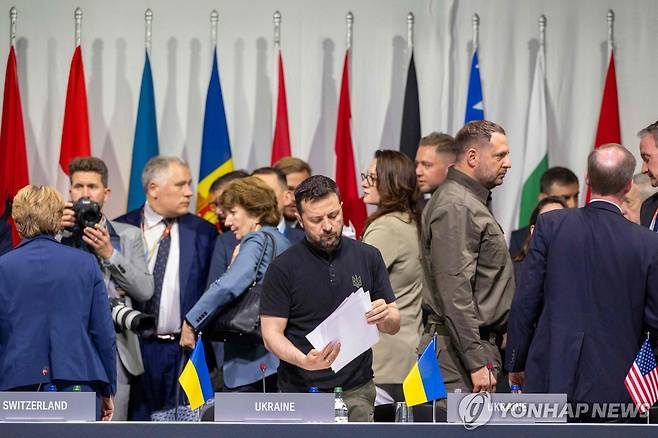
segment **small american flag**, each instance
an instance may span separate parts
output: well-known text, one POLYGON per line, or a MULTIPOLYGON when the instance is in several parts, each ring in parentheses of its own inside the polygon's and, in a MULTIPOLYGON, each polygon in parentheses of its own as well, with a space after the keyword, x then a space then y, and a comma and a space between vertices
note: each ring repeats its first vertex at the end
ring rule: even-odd
POLYGON ((638 354, 625 379, 625 384, 630 395, 633 401, 640 411, 644 414, 658 399, 658 371, 656 361, 648 339, 643 344, 638 354))

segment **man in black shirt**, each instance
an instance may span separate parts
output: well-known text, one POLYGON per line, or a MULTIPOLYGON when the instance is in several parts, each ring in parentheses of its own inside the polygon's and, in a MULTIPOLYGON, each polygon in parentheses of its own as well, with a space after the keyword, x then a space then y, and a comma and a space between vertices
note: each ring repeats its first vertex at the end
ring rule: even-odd
POLYGON ((302 182, 295 191, 295 197, 299 221, 305 231, 305 239, 290 248, 271 263, 265 277, 261 305, 261 327, 265 346, 282 360, 278 370, 279 388, 285 392, 307 392, 309 387, 316 386, 321 391, 332 391, 334 387, 342 387, 350 421, 372 421, 375 395, 372 366, 372 352, 370 348, 335 374, 330 368, 340 350, 339 343, 330 343, 321 352, 314 349, 305 337, 326 318, 353 292, 361 287, 370 293, 373 300, 371 310, 365 315, 369 324, 376 324, 380 332, 394 335, 399 330, 400 318, 386 268, 380 253, 376 248, 354 240, 342 237, 343 218, 339 192, 334 181, 318 174, 302 182))

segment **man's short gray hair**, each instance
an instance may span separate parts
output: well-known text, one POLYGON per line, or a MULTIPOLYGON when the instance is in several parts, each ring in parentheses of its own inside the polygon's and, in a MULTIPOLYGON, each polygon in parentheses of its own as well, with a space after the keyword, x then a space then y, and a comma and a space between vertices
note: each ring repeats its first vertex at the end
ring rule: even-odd
POLYGON ((639 131, 637 135, 641 138, 648 134, 652 135, 658 144, 658 120, 639 131))
POLYGON ((141 178, 143 187, 145 193, 147 192, 149 183, 155 180, 164 178, 168 173, 169 167, 171 163, 176 163, 189 168, 189 166, 186 161, 179 157, 167 156, 157 156, 150 159, 146 164, 142 172, 141 178))

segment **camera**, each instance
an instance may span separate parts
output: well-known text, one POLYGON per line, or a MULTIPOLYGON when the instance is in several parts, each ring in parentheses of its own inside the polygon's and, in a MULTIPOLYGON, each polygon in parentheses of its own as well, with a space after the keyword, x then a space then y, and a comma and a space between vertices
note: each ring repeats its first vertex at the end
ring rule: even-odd
POLYGON ((111 314, 115 329, 119 333, 129 330, 143 336, 144 332, 154 331, 156 326, 155 316, 141 312, 128 306, 119 298, 110 298, 111 314))
POLYGON ((75 202, 72 207, 75 214, 75 226, 73 230, 73 234, 81 234, 85 227, 89 227, 94 228, 96 224, 100 222, 102 218, 101 210, 99 204, 86 197, 82 197, 75 202))

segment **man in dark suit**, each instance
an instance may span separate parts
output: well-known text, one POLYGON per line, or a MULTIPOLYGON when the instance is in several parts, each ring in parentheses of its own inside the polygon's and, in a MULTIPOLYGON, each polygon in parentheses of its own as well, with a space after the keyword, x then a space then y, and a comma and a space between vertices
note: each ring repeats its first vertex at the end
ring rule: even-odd
POLYGON ((205 290, 211 256, 217 234, 216 228, 210 223, 188 212, 192 194, 192 177, 187 163, 178 158, 158 156, 149 160, 141 174, 147 200, 144 206, 116 219, 140 227, 146 246, 148 268, 153 275, 154 287, 153 297, 146 302, 142 310, 157 317, 157 331, 151 336, 140 340, 145 372, 138 379, 133 393, 143 399, 133 399, 133 420, 148 420, 152 412, 175 407, 180 401, 175 399, 181 352, 179 344, 186 337, 194 337, 193 333, 181 329, 184 316, 193 306, 205 290))
MULTIPOLYGON (((643 162, 641 172, 647 175, 650 179, 651 186, 658 187, 658 121, 639 131, 640 143, 639 147, 641 156, 643 162)), ((642 226, 648 227, 653 231, 658 231, 658 227, 656 224, 656 218, 658 210, 658 192, 645 200, 642 204, 640 212, 640 222, 642 226)))
MULTIPOLYGON (((568 208, 577 208, 579 195, 579 182, 578 178, 570 169, 563 167, 552 167, 545 171, 540 178, 540 192, 538 197, 538 201, 550 196, 554 196, 562 198, 566 203, 568 208)), ((523 247, 525 242, 529 235, 529 227, 526 226, 519 229, 512 231, 510 240, 509 251, 513 258, 519 254, 523 247)))
POLYGON ((20 190, 14 198, 12 216, 22 240, 16 249, 0 258, 0 357, 0 391, 34 391, 45 390, 49 383, 55 385, 58 391, 71 392, 79 385, 81 391, 97 393, 97 411, 100 407, 100 419, 110 421, 113 413, 113 398, 116 388, 115 335, 104 280, 96 260, 92 255, 60 244, 53 236, 58 232, 64 205, 62 197, 54 188, 29 185, 20 190))
POLYGON ((623 218, 621 206, 625 194, 630 190, 636 158, 626 149, 618 144, 608 144, 597 149, 589 155, 587 181, 592 189, 592 200, 584 208, 556 210, 540 215, 533 235, 524 270, 513 301, 509 321, 506 361, 510 384, 519 384, 526 393, 566 393, 570 402, 631 402, 623 381, 646 335, 645 329, 658 334, 658 236, 623 218))

